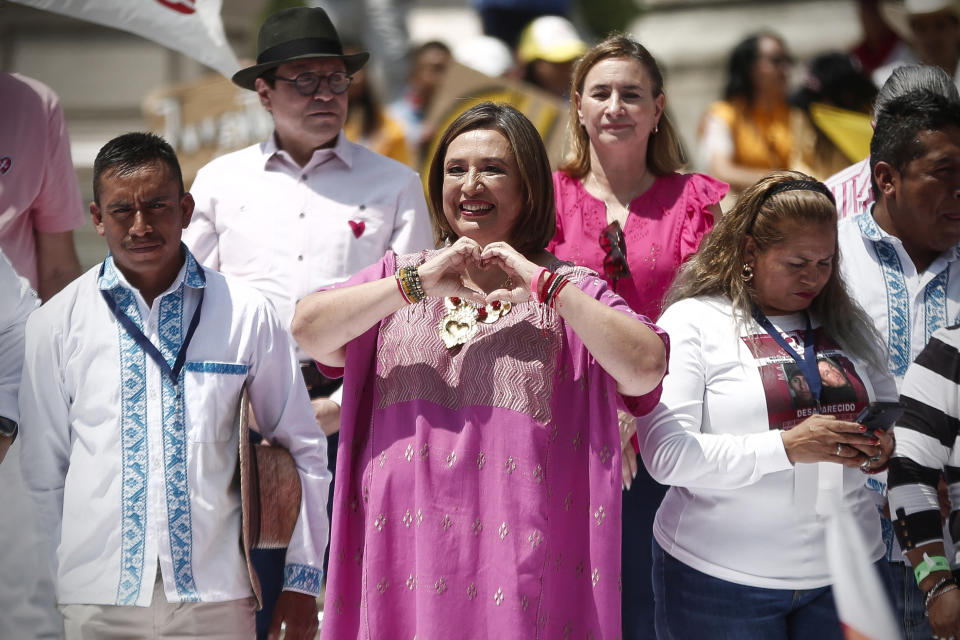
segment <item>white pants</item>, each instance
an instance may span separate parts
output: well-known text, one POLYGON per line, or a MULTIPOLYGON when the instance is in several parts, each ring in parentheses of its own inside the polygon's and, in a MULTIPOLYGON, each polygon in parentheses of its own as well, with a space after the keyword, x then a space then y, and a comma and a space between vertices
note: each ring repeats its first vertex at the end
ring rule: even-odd
POLYGON ((59 640, 63 635, 62 619, 56 605, 53 581, 37 529, 33 503, 22 480, 20 453, 21 444, 19 439, 12 445, 0 466, 0 639, 33 640, 59 640))
POLYGON ((222 602, 204 603, 168 603, 164 593, 161 575, 159 569, 150 607, 71 604, 61 605, 67 640, 114 640, 176 638, 180 639, 251 640, 255 637, 255 620, 254 615, 256 603, 253 597, 222 602))

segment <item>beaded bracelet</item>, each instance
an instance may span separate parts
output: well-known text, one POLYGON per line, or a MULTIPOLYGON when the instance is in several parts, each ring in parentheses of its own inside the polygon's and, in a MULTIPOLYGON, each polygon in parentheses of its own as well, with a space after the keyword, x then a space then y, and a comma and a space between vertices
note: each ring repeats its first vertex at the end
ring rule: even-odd
POLYGON ((551 282, 549 288, 548 288, 544 297, 544 303, 553 308, 556 297, 559 292, 569 281, 565 276, 559 276, 551 282))
POLYGON ((395 274, 395 278, 398 289, 400 291, 401 295, 407 304, 411 304, 412 302, 405 291, 399 275, 395 274))
POLYGON ((556 302, 560 293, 563 289, 563 288, 569 284, 569 279, 564 278, 557 286, 554 291, 552 297, 550 301, 550 306, 551 308, 555 307, 556 302))
POLYGON ((540 288, 538 292, 538 299, 540 303, 546 303, 547 299, 548 292, 558 277, 558 276, 555 272, 551 272, 544 284, 540 288))
POLYGON ((395 275, 406 300, 410 303, 418 303, 426 297, 422 287, 422 283, 416 266, 406 266, 400 268, 396 271, 395 275))

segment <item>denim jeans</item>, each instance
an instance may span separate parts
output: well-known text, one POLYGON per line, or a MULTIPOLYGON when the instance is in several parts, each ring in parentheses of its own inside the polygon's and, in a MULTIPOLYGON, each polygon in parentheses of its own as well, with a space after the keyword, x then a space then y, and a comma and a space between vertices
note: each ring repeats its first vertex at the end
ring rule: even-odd
POLYGON ((896 608, 895 616, 906 640, 928 640, 932 637, 932 633, 927 616, 924 602, 925 598, 916 583, 913 568, 905 563, 890 561, 889 566, 894 589, 896 608))
MULTIPOLYGON (((655 621, 657 636, 660 640, 685 640, 689 638, 707 638, 723 640, 794 639, 843 640, 844 636, 830 586, 801 590, 786 590, 751 587, 722 580, 697 571, 666 553, 654 539, 653 546, 653 585, 655 597, 655 621)), ((885 559, 877 563, 888 594, 891 587, 885 559)), ((876 606, 892 606, 887 602, 876 606)))
POLYGON ((652 568, 651 545, 653 524, 656 512, 668 488, 659 484, 651 477, 638 457, 638 471, 629 491, 623 491, 622 550, 622 640, 651 640, 655 639, 654 626, 654 596, 651 582, 652 568))

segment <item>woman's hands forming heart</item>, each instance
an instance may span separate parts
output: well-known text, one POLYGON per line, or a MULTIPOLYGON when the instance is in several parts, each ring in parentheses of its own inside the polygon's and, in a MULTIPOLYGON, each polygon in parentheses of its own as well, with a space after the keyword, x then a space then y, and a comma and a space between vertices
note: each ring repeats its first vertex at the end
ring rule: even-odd
POLYGON ((476 242, 466 237, 461 237, 452 245, 442 251, 419 267, 418 271, 425 294, 432 297, 458 297, 482 304, 495 300, 515 302, 524 302, 530 299, 530 281, 539 267, 504 242, 492 243, 483 248, 476 242), (506 274, 512 283, 511 288, 498 288, 488 294, 466 286, 464 277, 470 269, 476 276, 490 268, 498 268, 506 274))

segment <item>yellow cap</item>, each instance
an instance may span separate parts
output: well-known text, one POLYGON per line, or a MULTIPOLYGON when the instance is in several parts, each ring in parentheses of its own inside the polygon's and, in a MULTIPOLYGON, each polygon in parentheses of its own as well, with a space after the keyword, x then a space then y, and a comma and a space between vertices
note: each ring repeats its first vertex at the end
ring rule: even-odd
POLYGON ((524 28, 519 40, 517 55, 522 64, 526 64, 532 61, 540 59, 557 63, 567 62, 576 59, 585 53, 588 47, 584 41, 580 38, 572 24, 567 20, 558 16, 543 16, 534 20, 524 28))

